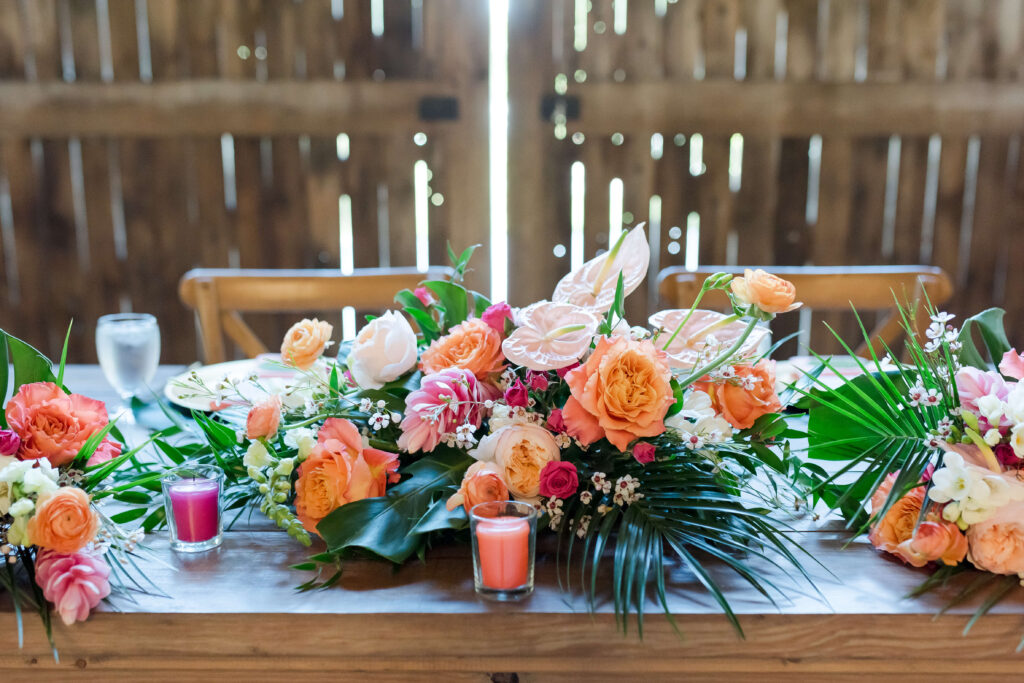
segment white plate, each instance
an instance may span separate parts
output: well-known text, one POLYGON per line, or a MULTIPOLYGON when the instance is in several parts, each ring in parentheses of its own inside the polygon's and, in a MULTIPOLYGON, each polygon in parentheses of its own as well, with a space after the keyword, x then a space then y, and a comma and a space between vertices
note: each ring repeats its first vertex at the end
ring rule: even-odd
MULTIPOLYGON (((169 402, 187 410, 214 411, 232 407, 230 402, 217 403, 195 386, 193 376, 201 381, 205 386, 215 390, 226 380, 232 382, 243 399, 253 403, 259 402, 271 394, 281 395, 284 402, 288 407, 297 407, 302 405, 318 383, 301 372, 278 366, 280 355, 268 354, 257 358, 227 362, 195 368, 170 379, 164 387, 164 396, 169 402)), ((326 382, 330 371, 330 362, 322 359, 313 368, 326 382)))

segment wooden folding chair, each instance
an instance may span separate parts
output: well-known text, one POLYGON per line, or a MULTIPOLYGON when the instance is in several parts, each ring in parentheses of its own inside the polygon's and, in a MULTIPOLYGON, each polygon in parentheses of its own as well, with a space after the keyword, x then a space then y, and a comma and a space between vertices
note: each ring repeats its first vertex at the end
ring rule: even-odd
MULTIPOLYGON (((879 322, 869 334, 876 353, 884 353, 880 341, 892 346, 900 336, 902 319, 896 307, 896 301, 913 304, 915 313, 912 321, 915 331, 921 330, 928 325, 928 314, 923 295, 936 307, 951 299, 953 292, 952 281, 941 268, 926 266, 860 266, 822 267, 764 266, 766 270, 793 282, 797 290, 797 299, 814 311, 850 311, 851 304, 859 312, 880 312, 879 322)), ((662 270, 659 275, 659 292, 667 306, 682 308, 691 306, 706 277, 718 272, 743 273, 744 267, 704 266, 690 272, 679 266, 662 270)), ((707 294, 700 307, 711 308, 728 306, 726 295, 719 290, 707 294)), ((857 355, 865 356, 869 352, 866 340, 856 348, 857 355)))
POLYGON ((242 318, 240 314, 248 312, 275 312, 298 313, 351 306, 361 310, 383 310, 395 306, 394 295, 401 289, 414 288, 423 280, 444 278, 451 272, 449 268, 433 268, 425 272, 410 268, 357 269, 350 275, 343 275, 337 270, 299 269, 193 269, 184 275, 179 284, 179 295, 183 302, 197 313, 206 363, 222 362, 227 359, 224 334, 236 343, 247 356, 254 357, 269 350, 242 318))

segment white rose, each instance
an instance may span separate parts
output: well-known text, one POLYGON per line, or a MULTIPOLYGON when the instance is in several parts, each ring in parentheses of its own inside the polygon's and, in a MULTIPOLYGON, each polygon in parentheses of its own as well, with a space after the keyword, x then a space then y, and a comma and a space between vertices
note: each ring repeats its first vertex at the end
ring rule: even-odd
POLYGON ((347 360, 347 366, 358 385, 366 389, 379 389, 386 383, 394 380, 415 367, 417 360, 417 341, 416 336, 409 323, 400 313, 388 311, 368 324, 357 335, 347 360))

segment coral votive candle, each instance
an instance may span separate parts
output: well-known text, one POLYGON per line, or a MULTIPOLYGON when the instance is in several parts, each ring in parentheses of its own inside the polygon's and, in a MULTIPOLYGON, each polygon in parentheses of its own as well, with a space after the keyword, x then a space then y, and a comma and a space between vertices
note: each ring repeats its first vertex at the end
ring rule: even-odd
POLYGON ((529 594, 533 589, 533 574, 536 527, 536 511, 531 505, 508 501, 478 504, 471 511, 471 529, 474 557, 475 585, 477 592, 486 597, 498 600, 514 600, 529 594))
POLYGON ((209 549, 220 545, 222 536, 221 527, 221 494, 223 482, 223 472, 215 466, 183 466, 166 474, 161 480, 165 498, 165 507, 172 549, 185 552, 195 552, 209 549))

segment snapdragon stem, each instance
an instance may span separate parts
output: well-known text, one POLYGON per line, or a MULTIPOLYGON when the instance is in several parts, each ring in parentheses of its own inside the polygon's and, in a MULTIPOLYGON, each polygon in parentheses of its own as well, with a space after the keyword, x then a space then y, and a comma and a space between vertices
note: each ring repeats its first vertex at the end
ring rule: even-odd
POLYGON ((702 377, 724 365, 743 345, 746 340, 753 331, 759 320, 753 317, 742 334, 733 344, 733 345, 713 361, 701 368, 693 372, 684 380, 679 381, 680 389, 683 390, 697 381, 702 377))
POLYGON ((704 285, 702 287, 686 315, 681 323, 676 328, 666 343, 663 345, 662 350, 667 350, 669 346, 675 339, 697 308, 704 295, 709 290, 704 285))

